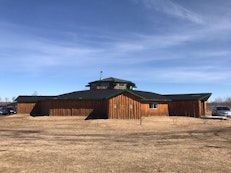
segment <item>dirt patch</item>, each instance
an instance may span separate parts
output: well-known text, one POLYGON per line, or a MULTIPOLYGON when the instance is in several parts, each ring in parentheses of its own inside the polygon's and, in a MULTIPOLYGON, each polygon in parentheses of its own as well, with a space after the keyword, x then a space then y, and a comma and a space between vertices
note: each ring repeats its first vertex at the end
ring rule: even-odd
POLYGON ((53 172, 59 173, 68 172, 99 172, 103 173, 116 172, 202 172, 231 172, 231 120, 205 120, 193 118, 179 117, 153 117, 140 120, 91 120, 85 121, 83 117, 31 117, 27 115, 12 115, 14 116, 0 117, 0 134, 1 138, 0 147, 0 172, 10 173, 53 172))

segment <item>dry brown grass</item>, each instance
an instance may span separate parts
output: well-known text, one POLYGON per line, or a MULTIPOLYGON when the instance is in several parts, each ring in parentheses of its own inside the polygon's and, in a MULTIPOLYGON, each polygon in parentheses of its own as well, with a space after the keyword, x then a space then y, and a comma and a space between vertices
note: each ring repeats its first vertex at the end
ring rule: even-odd
POLYGON ((42 173, 46 172, 53 173, 76 172, 83 173, 87 172, 92 173, 98 172, 102 173, 119 172, 203 172, 231 172, 231 120, 206 120, 182 117, 160 117, 144 118, 141 126, 139 120, 91 120, 85 121, 84 118, 76 117, 31 117, 27 115, 12 115, 14 116, 0 117, 0 172, 9 173, 42 173))

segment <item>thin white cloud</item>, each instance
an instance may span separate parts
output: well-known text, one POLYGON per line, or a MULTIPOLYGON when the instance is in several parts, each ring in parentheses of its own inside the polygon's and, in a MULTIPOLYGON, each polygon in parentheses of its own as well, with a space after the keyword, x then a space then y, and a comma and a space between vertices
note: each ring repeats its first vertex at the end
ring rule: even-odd
MULTIPOLYGON (((120 67, 121 76, 131 72, 131 78, 137 70, 137 64, 147 64, 152 60, 165 60, 169 63, 174 62, 174 59, 184 58, 180 55, 162 56, 155 55, 155 51, 166 49, 166 55, 169 48, 173 48, 175 46, 183 46, 195 42, 202 42, 208 38, 217 38, 225 31, 229 31, 229 26, 217 26, 213 24, 208 28, 203 25, 196 29, 194 28, 188 30, 184 28, 182 28, 181 32, 174 31, 167 33, 163 33, 160 35, 154 34, 136 34, 132 33, 125 37, 121 34, 116 36, 112 33, 99 33, 98 37, 106 37, 111 39, 107 45, 107 41, 100 43, 96 47, 89 44, 80 44, 83 42, 68 42, 64 43, 60 40, 54 40, 51 38, 43 38, 36 35, 23 33, 13 33, 21 26, 15 26, 12 31, 2 29, 0 44, 0 49, 8 49, 15 50, 15 54, 17 57, 14 64, 16 69, 35 72, 40 72, 44 69, 73 67, 81 69, 91 68, 94 70, 95 67, 106 67, 114 72, 113 67, 120 67), (146 56, 146 51, 150 53, 146 56)), ((193 67, 191 68, 179 69, 173 65, 173 68, 163 69, 157 69, 138 67, 138 69, 142 69, 142 76, 139 78, 150 79, 155 75, 155 80, 168 82, 193 82, 218 81, 222 79, 228 78, 227 75, 221 75, 225 72, 220 70, 215 72, 208 70, 199 70, 193 67), (192 81, 191 79, 197 79, 192 81), (156 74, 158 74, 156 79, 156 74)), ((207 56, 216 56, 219 54, 225 56, 229 54, 229 52, 221 50, 216 55, 216 52, 208 50, 207 56)), ((229 23, 226 19, 221 23, 229 23)), ((8 55, 4 52, 4 56, 8 55)), ((85 39, 84 37, 79 40, 85 39)), ((71 32, 69 35, 73 35, 71 32)), ((202 69, 205 67, 199 67, 202 69)))
POLYGON ((84 65, 96 61, 91 59, 92 56, 99 54, 102 50, 99 48, 95 48, 88 46, 75 43, 67 42, 69 43, 60 42, 51 38, 44 38, 31 34, 33 33, 27 34, 26 32, 20 31, 23 28, 19 25, 15 25, 7 23, 0 23, 1 29, 0 38, 1 36, 0 45, 0 56, 4 64, 3 68, 0 70, 4 70, 4 66, 5 66, 7 70, 7 64, 11 64, 15 70, 28 71, 32 72, 33 71, 37 72, 44 68, 54 67, 61 66, 65 66, 76 65, 76 67, 80 67, 84 65))
POLYGON ((230 60, 231 55, 231 51, 227 50, 220 50, 214 51, 216 50, 203 51, 199 51, 199 50, 193 54, 196 56, 203 57, 212 57, 217 58, 222 57, 229 58, 230 60))
POLYGON ((144 4, 147 8, 156 9, 154 10, 159 11, 169 15, 183 19, 190 21, 194 23, 200 24, 203 23, 203 20, 201 16, 200 16, 194 12, 180 5, 173 1, 169 0, 137 0, 133 2, 140 2, 144 4))
MULTIPOLYGON (((114 47, 122 52, 136 52, 150 50, 150 49, 154 50, 166 48, 170 48, 176 46, 184 46, 189 45, 196 42, 201 43, 205 42, 206 45, 216 42, 227 40, 229 40, 231 35, 231 22, 228 18, 224 18, 220 21, 215 20, 211 23, 205 23, 199 27, 193 28, 187 28, 182 27, 181 30, 173 30, 172 32, 164 33, 160 35, 155 33, 151 35, 150 34, 144 35, 146 34, 133 34, 134 37, 114 42, 114 47)), ((224 50, 220 50, 219 52, 215 53, 213 49, 206 54, 215 56, 216 54, 223 56, 230 53, 224 50)))
POLYGON ((137 35, 132 38, 116 41, 112 44, 111 45, 114 49, 124 53, 133 53, 138 52, 151 50, 154 51, 159 49, 163 49, 181 45, 190 42, 194 41, 200 36, 193 33, 186 33, 188 32, 182 33, 173 33, 175 32, 161 35, 137 35))
MULTIPOLYGON (((186 69, 188 68, 184 68, 180 69, 170 69, 172 70, 168 72, 168 71, 164 74, 161 75, 161 77, 166 81, 167 80, 171 82, 182 83, 182 82, 193 83, 204 83, 220 81, 224 80, 228 76, 225 76, 223 71, 215 71, 217 72, 211 71, 207 71, 202 69, 192 68, 186 69)), ((203 68, 202 66, 201 68, 203 68)))
MULTIPOLYGON (((173 67, 163 68, 165 67, 158 68, 152 67, 154 68, 144 68, 140 69, 137 73, 137 69, 132 70, 131 68, 130 71, 130 75, 132 80, 138 80, 142 79, 142 81, 150 81, 151 78, 154 83, 189 83, 187 84, 194 83, 208 83, 212 85, 214 83, 218 82, 222 82, 227 79, 228 79, 231 74, 231 70, 227 69, 228 68, 220 69, 214 66, 209 67, 202 65, 203 66, 195 67, 187 67, 183 68, 177 67, 173 67), (136 75, 131 75, 135 73, 136 71, 136 75)), ((226 84, 231 84, 231 81, 226 81, 226 84)))

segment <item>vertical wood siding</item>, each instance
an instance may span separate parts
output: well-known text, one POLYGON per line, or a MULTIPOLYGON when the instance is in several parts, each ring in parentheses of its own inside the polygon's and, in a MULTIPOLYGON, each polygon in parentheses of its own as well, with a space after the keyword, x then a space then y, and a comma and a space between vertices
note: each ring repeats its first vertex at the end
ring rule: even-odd
POLYGON ((171 101, 173 102, 169 102, 169 114, 171 115, 188 116, 193 117, 197 117, 201 116, 202 112, 204 112, 204 110, 202 110, 202 106, 200 101, 171 101))
POLYGON ((141 102, 139 97, 133 95, 129 93, 124 93, 122 94, 117 96, 110 99, 109 100, 109 106, 108 117, 111 119, 139 119, 143 116, 167 116, 169 115, 168 110, 168 103, 158 103, 158 108, 156 109, 150 109, 149 106, 149 102, 141 102))
POLYGON ((37 103, 17 103, 17 113, 22 114, 30 114, 34 108, 36 104, 37 103))
POLYGON ((145 102, 143 103, 142 104, 142 116, 167 116, 169 115, 168 108, 168 103, 162 102, 156 102, 158 103, 158 107, 154 109, 150 109, 149 106, 149 102, 145 102))
POLYGON ((106 101, 102 100, 100 101, 84 100, 59 100, 55 101, 44 101, 42 102, 41 111, 44 114, 52 116, 90 116, 93 118, 105 118, 105 117, 107 113, 107 108, 106 101))
POLYGON ((18 104, 19 113, 23 113, 37 115, 63 116, 85 116, 89 118, 95 119, 99 118, 122 119, 139 119, 143 116, 149 116, 168 115, 168 103, 158 103, 158 109, 149 109, 149 102, 141 102, 139 97, 133 95, 129 93, 124 93, 114 97, 107 100, 51 100, 41 101, 36 104, 34 102, 33 104, 29 103, 24 103, 18 104))
POLYGON ((199 104, 200 116, 203 115, 207 114, 206 113, 206 101, 203 101, 199 102, 199 104))
POLYGON ((108 118, 113 119, 139 119, 141 115, 141 106, 138 97, 133 95, 129 93, 123 93, 123 94, 116 96, 110 99, 109 100, 108 118))

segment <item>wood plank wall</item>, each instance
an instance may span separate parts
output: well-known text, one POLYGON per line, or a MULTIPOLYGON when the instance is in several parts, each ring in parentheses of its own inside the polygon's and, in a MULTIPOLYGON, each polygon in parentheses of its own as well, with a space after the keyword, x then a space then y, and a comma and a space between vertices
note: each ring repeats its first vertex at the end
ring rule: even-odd
POLYGON ((34 108, 36 104, 37 103, 17 103, 17 113, 20 114, 31 114, 31 113, 34 108))
POLYGON ((199 117, 201 114, 201 105, 200 101, 171 101, 173 102, 169 102, 169 114, 171 115, 182 116, 199 117))
POLYGON ((207 110, 206 105, 206 101, 200 101, 199 104, 200 116, 203 115, 207 114, 206 113, 206 108, 207 110))
POLYGON ((63 116, 87 116, 94 118, 99 118, 122 119, 140 119, 141 116, 158 116, 162 115, 169 116, 168 109, 168 104, 165 102, 161 103, 159 101, 157 109, 149 109, 149 102, 141 102, 140 98, 132 94, 128 93, 123 93, 123 94, 113 97, 108 100, 51 100, 41 101, 36 104, 34 103, 22 103, 18 104, 18 109, 19 113, 23 113, 37 115, 63 116))
POLYGON ((168 110, 168 103, 163 102, 159 102, 158 104, 158 108, 156 109, 150 109, 149 106, 149 102, 141 102, 140 98, 129 93, 124 93, 122 94, 117 96, 110 99, 109 102, 109 113, 108 111, 109 118, 114 119, 140 119, 142 115, 143 116, 167 116, 169 115, 168 110))
POLYGON ((129 93, 124 93, 122 94, 117 96, 110 99, 109 100, 109 106, 108 117, 111 119, 139 119, 141 114, 141 106, 139 101, 139 97, 133 95, 129 93))
POLYGON ((167 116, 169 115, 168 108, 168 103, 166 102, 156 102, 158 105, 158 107, 153 109, 150 109, 149 106, 149 102, 143 102, 142 105, 142 116, 146 117, 153 116, 167 116))
POLYGON ((176 115, 181 116, 200 117, 201 115, 205 115, 206 107, 206 102, 202 101, 173 101, 168 103, 164 103, 158 102, 158 109, 149 109, 149 102, 144 102, 140 103, 140 98, 137 97, 128 93, 124 93, 124 94, 114 97, 108 100, 96 101, 87 100, 71 101, 44 101, 36 103, 17 103, 17 112, 20 114, 45 115, 58 116, 94 116, 106 118, 117 119, 138 119, 142 116, 176 115))
POLYGON ((106 116, 107 112, 107 105, 105 105, 106 103, 104 100, 100 101, 99 100, 95 101, 89 100, 71 100, 59 100, 55 101, 44 101, 42 102, 41 111, 44 115, 45 114, 52 116, 90 116, 94 117, 99 118, 99 116, 103 118, 104 117, 106 116))

